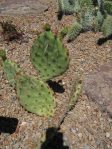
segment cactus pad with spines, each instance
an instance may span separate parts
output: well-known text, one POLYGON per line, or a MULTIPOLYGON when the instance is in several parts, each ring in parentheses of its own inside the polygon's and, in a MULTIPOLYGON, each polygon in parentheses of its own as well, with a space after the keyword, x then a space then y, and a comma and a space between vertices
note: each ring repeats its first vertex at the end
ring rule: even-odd
POLYGON ((70 30, 69 31, 67 37, 68 35, 67 39, 68 37, 68 41, 71 41, 75 39, 80 33, 82 29, 82 26, 77 22, 75 22, 73 26, 73 28, 72 26, 70 30))
POLYGON ((93 25, 94 21, 93 23, 94 18, 93 11, 90 10, 92 9, 87 9, 87 11, 86 9, 84 13, 82 12, 80 20, 80 24, 82 24, 82 27, 84 31, 88 31, 93 29, 93 25))
POLYGON ((82 80, 77 80, 75 84, 75 88, 73 85, 72 95, 69 103, 68 110, 69 108, 68 112, 69 110, 70 112, 71 108, 72 110, 75 105, 78 99, 78 98, 80 95, 82 91, 82 80))
POLYGON ((73 0, 58 0, 58 7, 59 5, 58 11, 63 13, 64 14, 71 14, 75 11, 74 7, 75 5, 75 1, 73 0))
POLYGON ((16 84, 17 96, 18 94, 20 104, 28 111, 36 114, 40 116, 53 116, 55 108, 55 104, 53 96, 53 93, 49 88, 46 83, 45 83, 40 80, 38 80, 32 77, 29 77, 25 75, 18 75, 16 79, 16 84))
POLYGON ((33 64, 40 74, 40 77, 44 80, 46 81, 56 76, 60 75, 64 72, 65 72, 68 67, 69 63, 69 58, 67 49, 65 48, 59 39, 60 38, 55 37, 51 31, 45 31, 44 33, 40 34, 40 35, 36 40, 33 45, 31 49, 31 60, 33 64))
POLYGON ((108 14, 112 15, 112 1, 111 0, 109 1, 110 0, 105 0, 104 3, 104 8, 108 14))
POLYGON ((104 1, 105 0, 97 0, 98 6, 98 7, 100 11, 103 15, 105 14, 104 1))
POLYGON ((99 31, 103 23, 104 19, 104 17, 100 11, 98 9, 96 17, 99 27, 99 31))
POLYGON ((13 62, 9 61, 10 60, 6 60, 3 62, 3 66, 4 72, 6 76, 7 80, 8 80, 10 85, 13 86, 15 85, 15 80, 16 74, 20 72, 20 69, 18 65, 13 62))
POLYGON ((93 7, 93 1, 91 0, 78 0, 81 8, 83 7, 87 7, 88 8, 93 7))
POLYGON ((104 20, 103 24, 101 29, 105 37, 106 35, 106 37, 112 34, 112 16, 110 15, 108 15, 104 20))
POLYGON ((67 26, 64 26, 61 31, 60 31, 58 36, 61 41, 67 34, 69 30, 67 26))

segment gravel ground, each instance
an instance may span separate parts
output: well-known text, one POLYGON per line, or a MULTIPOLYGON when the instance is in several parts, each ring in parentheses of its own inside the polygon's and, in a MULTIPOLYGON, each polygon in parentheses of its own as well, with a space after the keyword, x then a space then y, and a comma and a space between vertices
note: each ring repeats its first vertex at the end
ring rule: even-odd
MULTIPOLYGON (((0 116, 14 117, 18 119, 18 126, 14 134, 2 133, 0 135, 0 149, 35 149, 40 140, 42 135, 45 131, 48 126, 56 126, 67 107, 69 100, 70 94, 74 80, 76 80, 78 73, 83 77, 91 71, 96 69, 99 66, 106 63, 112 61, 112 41, 108 41, 100 46, 96 45, 97 41, 103 35, 100 33, 96 33, 88 32, 86 33, 82 33, 76 40, 71 43, 67 43, 65 38, 64 43, 67 48, 68 48, 70 57, 70 66, 68 70, 63 75, 56 78, 55 80, 59 80, 61 79, 64 85, 65 91, 63 94, 55 93, 56 101, 57 105, 55 114, 53 118, 44 118, 28 112, 23 109, 20 105, 14 89, 10 87, 5 77, 2 69, 0 69, 0 116)), ((69 113, 61 127, 60 131, 64 134, 64 138, 65 142, 69 147, 71 149, 112 149, 112 121, 106 113, 102 113, 99 109, 97 105, 89 100, 83 93, 79 98, 78 102, 72 112, 69 113)), ((21 68, 26 74, 31 75, 38 76, 30 61, 30 49, 34 40, 37 36, 37 34, 43 30, 42 27, 45 23, 51 23, 53 32, 56 33, 58 29, 61 29, 64 24, 68 24, 68 25, 72 23, 73 17, 69 16, 63 17, 62 21, 58 22, 56 18, 56 4, 54 0, 49 4, 49 10, 46 12, 37 16, 33 15, 21 16, 14 17, 8 16, 0 16, 0 20, 12 20, 14 24, 16 24, 18 29, 22 30, 24 33, 24 39, 20 42, 12 42, 8 43, 4 41, 2 35, 0 38, 0 48, 6 50, 8 58, 13 61, 20 65, 21 68)), ((42 0, 43 2, 46 0, 42 0)))

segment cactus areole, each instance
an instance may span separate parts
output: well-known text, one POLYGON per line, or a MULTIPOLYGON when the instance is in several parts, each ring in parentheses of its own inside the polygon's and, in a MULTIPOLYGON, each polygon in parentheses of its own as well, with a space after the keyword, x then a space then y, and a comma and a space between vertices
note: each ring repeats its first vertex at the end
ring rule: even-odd
POLYGON ((55 37, 51 31, 45 31, 44 33, 40 34, 40 35, 35 41, 31 49, 31 60, 34 66, 37 70, 39 73, 41 78, 46 81, 61 74, 66 71, 67 67, 68 69, 69 62, 69 58, 67 49, 64 47, 62 43, 59 39, 60 38, 55 37))

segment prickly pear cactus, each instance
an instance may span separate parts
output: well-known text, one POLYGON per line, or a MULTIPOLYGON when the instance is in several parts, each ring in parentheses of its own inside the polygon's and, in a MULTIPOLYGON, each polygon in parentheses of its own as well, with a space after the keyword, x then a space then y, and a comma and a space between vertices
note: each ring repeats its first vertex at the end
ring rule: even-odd
POLYGON ((98 5, 99 9, 103 14, 104 12, 104 0, 97 0, 98 5))
POLYGON ((101 27, 103 23, 104 19, 104 17, 100 11, 97 11, 96 19, 98 24, 99 30, 101 30, 101 27))
POLYGON ((71 41, 75 39, 80 33, 82 29, 82 26, 77 22, 75 22, 73 26, 74 27, 70 27, 72 28, 70 29, 67 36, 69 42, 70 41, 71 41))
POLYGON ((18 65, 13 62, 9 61, 10 60, 6 60, 3 62, 3 66, 4 72, 6 76, 7 80, 8 80, 10 85, 13 86, 15 85, 15 78, 16 74, 20 72, 20 69, 18 65))
POLYGON ((93 4, 92 0, 58 0, 58 11, 63 13, 64 14, 74 14, 72 13, 77 12, 81 11, 82 7, 92 7, 93 5, 93 4))
POLYGON ((112 0, 105 0, 104 3, 104 8, 108 14, 112 15, 112 0))
POLYGON ((63 13, 64 14, 71 14, 75 11, 74 7, 75 1, 73 0, 58 0, 58 11, 63 13))
POLYGON ((19 98, 20 104, 28 111, 36 114, 40 116, 53 116, 54 112, 55 104, 52 91, 48 88, 47 84, 46 84, 40 80, 38 80, 32 77, 29 77, 25 75, 18 75, 16 79, 16 84, 17 94, 19 98))
POLYGON ((78 99, 78 98, 80 95, 82 91, 82 80, 77 80, 75 84, 75 87, 73 87, 72 94, 69 104, 68 108, 69 106, 68 110, 69 109, 70 112, 71 108, 72 110, 75 105, 78 99))
POLYGON ((59 38, 55 37, 51 31, 47 31, 43 33, 42 33, 36 40, 33 45, 31 49, 31 60, 33 64, 40 74, 41 78, 46 81, 47 80, 48 80, 65 72, 68 67, 69 63, 69 59, 67 50, 63 45, 59 38))
MULTIPOLYGON (((74 11, 71 13, 74 13, 75 17, 75 21, 81 25, 82 27, 82 31, 84 32, 88 31, 92 31, 96 32, 99 31, 103 31, 104 35, 106 36, 110 35, 112 29, 111 28, 111 19, 109 19, 108 15, 112 16, 112 0, 95 0, 97 1, 89 0, 70 0, 72 1, 71 6, 72 4, 72 7, 65 2, 64 0, 58 0, 60 1, 59 6, 62 8, 63 14, 67 14, 68 13, 64 13, 65 8, 67 8, 68 12, 71 8, 73 8, 74 11), (67 7, 66 6, 67 4, 67 7)), ((71 41, 76 38, 79 34, 80 32, 78 33, 77 27, 73 26, 73 27, 68 33, 68 41, 71 41), (70 40, 69 39, 70 37, 70 40)))
POLYGON ((60 31, 58 36, 61 41, 67 34, 69 30, 67 26, 64 26, 61 31, 60 31))
POLYGON ((82 14, 80 20, 80 24, 81 24, 84 31, 88 31, 92 30, 94 26, 93 25, 94 21, 93 23, 94 18, 93 11, 90 10, 92 9, 89 9, 87 10, 83 13, 82 14))
POLYGON ((53 94, 52 90, 50 90, 46 83, 45 83, 40 80, 35 79, 37 78, 29 77, 23 74, 18 66, 14 63, 8 60, 6 60, 3 62, 3 66, 4 72, 10 85, 15 87, 15 88, 17 92, 17 96, 19 97, 19 101, 22 106, 27 110, 38 115, 43 116, 52 116, 54 113, 55 108, 55 104, 53 96, 53 94))
POLYGON ((87 7, 88 8, 93 7, 93 0, 77 0, 75 1, 79 1, 80 7, 82 8, 83 7, 87 7))
POLYGON ((110 15, 108 15, 104 21, 101 29, 103 33, 106 37, 112 34, 112 16, 110 15))

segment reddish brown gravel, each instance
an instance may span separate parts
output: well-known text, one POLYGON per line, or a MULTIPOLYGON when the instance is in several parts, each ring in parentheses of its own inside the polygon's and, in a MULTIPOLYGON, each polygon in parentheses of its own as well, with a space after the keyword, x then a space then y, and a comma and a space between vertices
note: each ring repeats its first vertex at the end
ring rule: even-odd
MULTIPOLYGON (((14 117, 18 119, 18 126, 14 134, 2 133, 0 135, 0 149, 36 149, 38 143, 39 146, 41 136, 45 133, 47 126, 54 126, 58 124, 59 120, 65 111, 68 104, 71 91, 73 83, 77 78, 78 75, 81 75, 82 79, 84 79, 85 75, 94 70, 99 66, 103 64, 108 63, 112 61, 112 41, 108 41, 101 46, 97 45, 97 40, 102 37, 102 33, 97 33, 87 32, 79 35, 76 40, 70 43, 66 43, 66 37, 63 42, 69 51, 70 60, 70 64, 69 68, 63 75, 54 79, 57 80, 61 80, 64 85, 65 91, 63 94, 56 93, 55 96, 57 105, 55 114, 53 118, 44 118, 28 112, 23 109, 20 105, 14 89, 10 87, 5 77, 2 69, 0 69, 0 116, 14 117)), ((107 113, 102 113, 97 105, 89 100, 83 93, 78 100, 78 102, 73 110, 69 113, 61 127, 61 131, 64 135, 64 142, 68 145, 70 149, 112 149, 112 119, 108 117, 107 113)), ((2 36, 0 36, 0 49, 5 49, 7 53, 7 57, 11 60, 19 64, 21 68, 26 74, 31 75, 38 77, 37 73, 33 67, 30 61, 30 49, 34 40, 41 31, 43 31, 43 24, 47 23, 51 24, 53 32, 55 33, 62 28, 63 25, 67 25, 71 24, 73 20, 73 16, 64 16, 61 22, 57 21, 56 15, 57 9, 55 0, 50 0, 48 4, 49 7, 48 11, 38 15, 16 16, 0 16, 0 20, 8 20, 8 21, 12 20, 15 25, 17 26, 18 30, 22 30, 24 37, 22 41, 14 42, 13 41, 8 43, 4 41, 2 36)), ((42 0, 43 2, 47 0, 42 0)))

